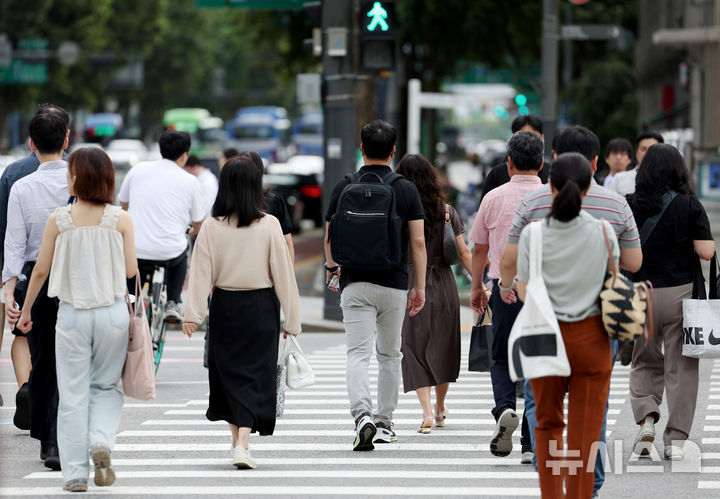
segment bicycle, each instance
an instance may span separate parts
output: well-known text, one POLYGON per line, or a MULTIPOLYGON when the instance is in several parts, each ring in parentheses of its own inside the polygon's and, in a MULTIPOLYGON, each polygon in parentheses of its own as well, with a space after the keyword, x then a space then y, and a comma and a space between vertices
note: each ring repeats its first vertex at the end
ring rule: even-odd
POLYGON ((154 365, 155 373, 157 373, 164 348, 167 325, 168 321, 165 318, 165 310, 167 302, 166 263, 153 262, 152 274, 146 273, 142 288, 145 307, 151 334, 154 356, 154 365))

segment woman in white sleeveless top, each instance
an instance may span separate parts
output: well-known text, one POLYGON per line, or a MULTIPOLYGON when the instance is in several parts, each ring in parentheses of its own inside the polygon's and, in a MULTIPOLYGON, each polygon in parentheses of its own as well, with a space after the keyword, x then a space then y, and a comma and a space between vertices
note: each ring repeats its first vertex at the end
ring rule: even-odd
POLYGON ((58 444, 65 491, 86 491, 89 473, 88 444, 95 467, 94 483, 99 486, 111 485, 116 479, 110 464, 110 452, 114 443, 123 404, 123 396, 119 383, 127 351, 129 319, 128 307, 125 300, 126 278, 136 275, 137 268, 132 221, 128 213, 111 204, 114 194, 114 170, 111 160, 101 149, 83 147, 68 157, 68 185, 70 194, 77 197, 77 204, 60 207, 47 221, 36 265, 30 280, 25 303, 17 326, 23 331, 31 330, 31 307, 49 274, 48 296, 60 299, 56 330, 57 380, 60 397, 57 422, 58 444))

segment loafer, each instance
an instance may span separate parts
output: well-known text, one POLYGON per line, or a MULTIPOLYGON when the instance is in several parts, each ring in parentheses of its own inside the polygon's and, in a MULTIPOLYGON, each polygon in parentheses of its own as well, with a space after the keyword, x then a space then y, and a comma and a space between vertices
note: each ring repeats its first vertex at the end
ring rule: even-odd
POLYGON ((49 468, 55 471, 61 471, 61 466, 59 457, 59 453, 57 445, 58 444, 52 443, 47 447, 46 457, 44 461, 44 465, 49 468))
POLYGON ((48 450, 49 448, 52 444, 52 442, 46 441, 42 441, 41 444, 40 457, 41 461, 45 461, 48 455, 48 450))
POLYGON ((13 421, 14 425, 21 430, 29 430, 30 428, 29 390, 29 383, 25 382, 20 388, 16 394, 16 409, 13 421))

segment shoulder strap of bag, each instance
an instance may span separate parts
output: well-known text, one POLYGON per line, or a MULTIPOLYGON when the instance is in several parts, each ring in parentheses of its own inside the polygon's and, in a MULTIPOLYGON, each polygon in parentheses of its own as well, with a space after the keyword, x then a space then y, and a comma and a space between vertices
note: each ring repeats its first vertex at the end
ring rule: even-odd
POLYGON ((640 229, 640 234, 641 246, 644 246, 652 232, 672 201, 679 193, 673 190, 670 190, 663 193, 662 198, 663 203, 660 212, 649 218, 648 218, 640 229))
POLYGON ((450 216, 450 206, 447 204, 445 204, 445 223, 451 223, 450 216))
POLYGON ((541 277, 542 271, 542 221, 540 222, 533 222, 530 226, 530 256, 529 260, 530 264, 529 275, 529 280, 537 277, 541 277))
POLYGON ((718 269, 717 254, 715 253, 712 258, 710 264, 710 271, 709 294, 709 299, 718 299, 718 269))

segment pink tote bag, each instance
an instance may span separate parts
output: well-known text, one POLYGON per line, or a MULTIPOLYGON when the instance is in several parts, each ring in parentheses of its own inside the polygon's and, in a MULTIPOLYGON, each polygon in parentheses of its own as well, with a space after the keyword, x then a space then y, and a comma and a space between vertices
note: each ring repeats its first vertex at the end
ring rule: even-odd
POLYGON ((130 311, 128 351, 122 374, 123 393, 130 397, 141 400, 150 400, 155 398, 155 384, 153 351, 150 331, 147 319, 140 283, 139 275, 136 275, 136 283, 135 302, 131 304, 128 296, 128 306, 130 311))

